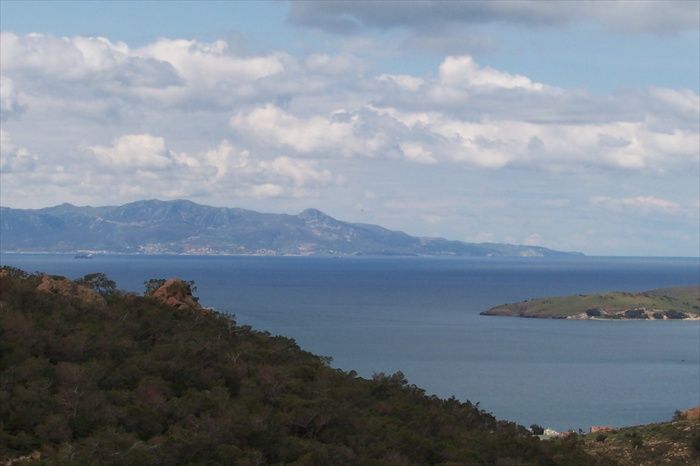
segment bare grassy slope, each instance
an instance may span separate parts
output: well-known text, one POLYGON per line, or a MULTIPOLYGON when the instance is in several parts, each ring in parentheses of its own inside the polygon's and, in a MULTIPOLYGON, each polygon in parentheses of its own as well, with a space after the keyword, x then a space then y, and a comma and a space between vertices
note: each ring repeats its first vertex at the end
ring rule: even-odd
POLYGON ((651 290, 639 293, 617 292, 611 292, 602 294, 580 295, 532 299, 516 303, 497 306, 482 313, 482 315, 497 315, 542 318, 583 318, 632 319, 669 319, 698 318, 700 314, 700 286, 683 286, 651 290))

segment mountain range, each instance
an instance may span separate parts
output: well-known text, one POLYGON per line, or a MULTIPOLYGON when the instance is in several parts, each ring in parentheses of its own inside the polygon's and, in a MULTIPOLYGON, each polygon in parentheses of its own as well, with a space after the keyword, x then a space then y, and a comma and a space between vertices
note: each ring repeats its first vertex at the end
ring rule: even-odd
POLYGON ((399 231, 394 231, 375 225, 340 221, 315 209, 307 209, 297 215, 263 213, 237 208, 212 207, 185 200, 164 201, 156 200, 143 200, 119 206, 83 207, 67 203, 42 209, 17 209, 0 206, 0 250, 4 252, 54 252, 69 253, 81 251, 152 254, 253 255, 322 255, 326 256, 363 255, 476 256, 553 256, 575 254, 534 246, 487 243, 469 243, 441 238, 415 237, 399 231))

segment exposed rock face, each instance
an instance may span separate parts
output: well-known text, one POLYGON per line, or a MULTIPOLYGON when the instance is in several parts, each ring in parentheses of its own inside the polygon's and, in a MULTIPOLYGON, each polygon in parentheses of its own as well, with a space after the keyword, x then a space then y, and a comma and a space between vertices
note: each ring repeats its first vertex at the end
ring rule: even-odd
POLYGON ((193 296, 190 284, 178 278, 170 278, 160 287, 153 292, 150 296, 169 306, 182 310, 196 310, 198 311, 203 309, 196 298, 193 296))
POLYGON ((700 406, 698 406, 681 412, 679 418, 682 419, 692 421, 700 421, 700 406))
POLYGON ((37 287, 37 291, 55 294, 76 299, 86 305, 90 306, 105 307, 106 303, 105 299, 92 289, 79 285, 64 277, 60 277, 45 275, 41 279, 40 283, 37 287))

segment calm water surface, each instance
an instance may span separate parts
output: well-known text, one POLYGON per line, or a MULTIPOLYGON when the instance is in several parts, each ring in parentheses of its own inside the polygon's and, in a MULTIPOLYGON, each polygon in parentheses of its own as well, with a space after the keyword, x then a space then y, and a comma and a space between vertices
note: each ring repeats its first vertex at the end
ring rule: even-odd
POLYGON ((238 322, 295 338, 304 349, 333 358, 335 366, 369 376, 374 372, 403 371, 410 381, 434 394, 472 400, 497 416, 527 425, 537 423, 557 429, 584 428, 594 424, 623 426, 670 419, 675 410, 700 404, 700 322, 615 322, 548 320, 478 316, 479 312, 497 304, 544 296, 617 290, 634 291, 667 286, 700 283, 699 259, 655 258, 500 259, 358 258, 338 259, 308 258, 144 256, 98 256, 91 260, 77 260, 69 255, 30 255, 2 254, 0 263, 77 278, 94 270, 106 273, 124 289, 142 292, 144 279, 173 276, 196 280, 203 304, 236 314, 238 322))

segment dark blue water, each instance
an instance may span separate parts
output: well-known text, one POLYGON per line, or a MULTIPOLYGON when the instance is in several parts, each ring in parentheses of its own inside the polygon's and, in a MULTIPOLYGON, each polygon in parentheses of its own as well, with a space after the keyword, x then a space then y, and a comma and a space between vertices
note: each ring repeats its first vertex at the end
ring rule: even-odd
POLYGON ((652 258, 490 259, 371 258, 328 259, 315 258, 99 256, 91 260, 75 260, 72 256, 3 254, 0 263, 74 277, 95 271, 105 272, 127 290, 141 291, 144 279, 174 276, 196 280, 203 304, 235 313, 239 322, 295 338, 304 349, 333 357, 335 366, 369 376, 374 372, 402 370, 411 382, 439 395, 472 400, 496 415, 528 425, 534 422, 557 429, 584 428, 594 424, 621 426, 668 420, 675 410, 700 405, 700 322, 609 322, 526 319, 478 316, 479 312, 493 305, 541 296, 620 290, 633 291, 683 284, 700 284, 700 263, 698 259, 652 258))

